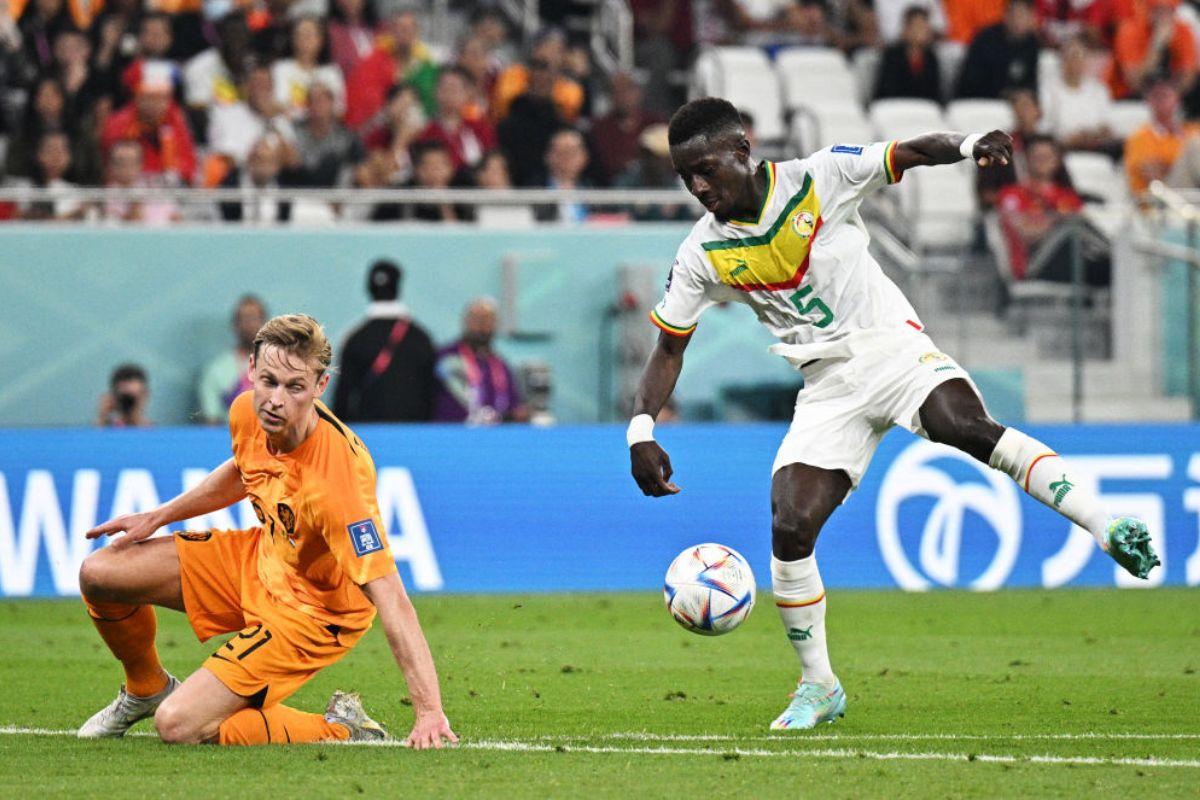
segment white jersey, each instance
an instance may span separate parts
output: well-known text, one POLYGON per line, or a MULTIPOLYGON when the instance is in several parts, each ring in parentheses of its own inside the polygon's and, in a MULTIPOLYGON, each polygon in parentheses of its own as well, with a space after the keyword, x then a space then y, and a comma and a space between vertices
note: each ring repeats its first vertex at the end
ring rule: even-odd
POLYGON ((763 325, 789 348, 777 349, 799 357, 833 356, 854 332, 905 328, 923 330, 911 305, 868 252, 869 235, 858 211, 863 195, 900 179, 894 168, 895 141, 862 146, 836 145, 805 158, 778 163, 766 162, 769 184, 765 201, 756 219, 719 221, 710 212, 698 221, 679 249, 662 301, 651 312, 651 320, 667 334, 690 335, 704 310, 718 302, 735 301, 749 305, 763 325))

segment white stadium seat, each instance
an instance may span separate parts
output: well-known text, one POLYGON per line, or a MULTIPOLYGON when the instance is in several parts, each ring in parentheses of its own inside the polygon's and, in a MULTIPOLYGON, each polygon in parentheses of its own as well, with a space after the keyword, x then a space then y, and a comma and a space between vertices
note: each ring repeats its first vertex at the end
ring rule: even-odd
POLYGON ((784 107, 789 110, 803 108, 857 106, 859 89, 844 55, 838 50, 830 48, 803 48, 796 47, 784 49, 777 53, 775 61, 775 70, 782 88, 784 107))
POLYGON ((1119 101, 1113 104, 1110 120, 1110 127, 1120 138, 1126 138, 1139 128, 1150 120, 1150 113, 1146 104, 1141 101, 1131 100, 1133 101, 1119 101))
POLYGON ((903 205, 911 224, 911 245, 918 251, 933 249, 943 250, 965 248, 973 242, 978 211, 972 172, 958 167, 943 167, 912 170, 904 175, 901 184, 903 195, 903 205))
POLYGON ((1014 118, 1010 104, 1004 100, 988 99, 963 99, 953 101, 947 105, 945 115, 947 123, 951 130, 967 133, 976 132, 982 133, 997 130, 1010 131, 1014 126, 1014 118))
POLYGON ((1082 152, 1072 152, 1065 155, 1064 164, 1075 188, 1078 192, 1102 198, 1101 203, 1124 199, 1125 193, 1124 175, 1117 170, 1109 156, 1100 153, 1082 152))
POLYGON ((1040 50, 1038 64, 1038 80, 1040 86, 1045 86, 1048 82, 1057 78, 1060 72, 1060 68, 1061 60, 1059 54, 1056 50, 1049 48, 1040 50))
POLYGON ((950 97, 954 96, 954 90, 965 54, 965 46, 961 43, 950 40, 938 41, 934 46, 941 73, 943 97, 950 97))
POLYGON ((798 151, 797 155, 804 155, 834 144, 867 144, 875 139, 871 126, 860 110, 856 109, 826 110, 814 109, 812 113, 806 111, 794 114, 792 122, 792 139, 798 151))
POLYGON ((856 51, 852 60, 852 67, 858 87, 858 99, 865 108, 874 98, 874 94, 881 57, 881 50, 871 47, 863 47, 856 51))
POLYGON ((903 139, 932 131, 944 130, 946 126, 940 106, 930 100, 901 98, 894 98, 875 101, 869 109, 869 117, 877 140, 903 139))
POLYGON ((693 72, 692 95, 724 97, 740 109, 749 112, 754 118, 756 136, 765 141, 780 141, 786 136, 780 90, 777 76, 762 49, 750 47, 723 47, 706 49, 699 57, 693 72))

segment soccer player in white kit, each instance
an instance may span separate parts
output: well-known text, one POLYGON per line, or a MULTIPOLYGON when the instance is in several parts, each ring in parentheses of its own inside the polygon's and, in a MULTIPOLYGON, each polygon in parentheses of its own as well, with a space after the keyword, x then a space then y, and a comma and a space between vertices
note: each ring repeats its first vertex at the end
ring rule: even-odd
POLYGON ((745 303, 779 341, 770 350, 789 360, 805 377, 791 424, 774 460, 772 484, 772 587, 784 627, 801 663, 802 675, 790 705, 770 724, 772 729, 807 729, 844 715, 847 698, 830 664, 825 635, 825 594, 813 550, 825 520, 860 481, 883 435, 894 425, 957 448, 1011 476, 1029 494, 1093 534, 1099 544, 1122 568, 1143 579, 1158 563, 1145 524, 1132 517, 1110 517, 1093 493, 1074 479, 1071 467, 1049 447, 990 418, 968 374, 931 341, 913 308, 868 252, 869 235, 858 209, 865 194, 895 182, 910 168, 972 159, 980 166, 1008 162, 1012 155, 1011 137, 997 130, 988 134, 932 133, 904 141, 830 147, 804 158, 776 163, 753 158, 738 111, 726 100, 705 97, 682 106, 670 121, 669 140, 674 168, 707 211, 678 250, 663 298, 650 315, 662 332, 641 376, 628 433, 632 475, 646 496, 677 494, 669 458, 653 437, 654 420, 675 387, 687 345, 704 309, 724 300, 745 303))

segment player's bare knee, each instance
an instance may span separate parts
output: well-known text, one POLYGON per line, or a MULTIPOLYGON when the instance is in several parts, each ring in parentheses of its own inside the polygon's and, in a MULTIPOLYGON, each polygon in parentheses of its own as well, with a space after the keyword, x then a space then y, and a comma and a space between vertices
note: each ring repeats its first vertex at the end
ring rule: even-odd
POLYGON ((154 716, 154 722, 160 738, 165 744, 180 744, 199 743, 204 741, 200 731, 194 726, 184 706, 167 701, 160 705, 154 716))
POLYGON ((808 509, 788 508, 778 508, 772 515, 772 549, 776 558, 785 561, 791 561, 806 558, 812 554, 820 527, 820 521, 815 513, 808 509))
POLYGON ((92 553, 84 559, 80 566, 79 579, 80 592, 84 597, 94 600, 103 599, 111 577, 111 572, 107 563, 108 559, 105 551, 101 550, 92 553))

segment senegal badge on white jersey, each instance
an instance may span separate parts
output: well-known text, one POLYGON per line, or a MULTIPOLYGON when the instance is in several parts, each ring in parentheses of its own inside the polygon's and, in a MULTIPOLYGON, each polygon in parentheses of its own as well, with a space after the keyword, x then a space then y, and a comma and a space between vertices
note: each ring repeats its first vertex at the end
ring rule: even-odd
POLYGON ((653 323, 670 335, 690 335, 704 310, 717 302, 736 301, 748 305, 771 333, 787 344, 806 344, 836 339, 856 330, 897 326, 923 328, 909 303, 868 252, 869 236, 858 209, 865 193, 899 180, 893 160, 895 141, 868 145, 839 145, 819 151, 807 158, 777 163, 764 161, 769 183, 764 203, 753 219, 717 220, 710 212, 698 221, 679 250, 664 297, 651 313, 653 323))

